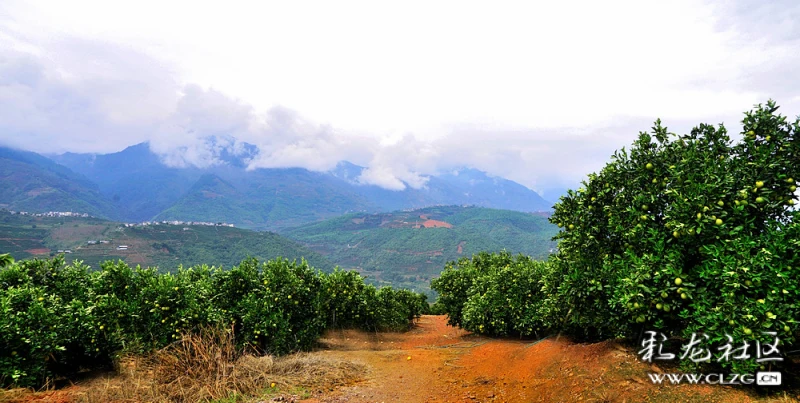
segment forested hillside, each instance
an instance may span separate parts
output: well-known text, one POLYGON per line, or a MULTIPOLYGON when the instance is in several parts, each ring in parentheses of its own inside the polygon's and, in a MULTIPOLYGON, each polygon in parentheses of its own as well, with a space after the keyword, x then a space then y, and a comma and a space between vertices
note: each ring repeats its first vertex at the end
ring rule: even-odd
MULTIPOLYGON (((361 182, 361 175, 367 169, 343 160, 331 171, 321 172, 300 168, 270 168, 248 169, 248 159, 258 151, 253 145, 243 144, 248 151, 241 155, 219 154, 214 165, 201 168, 190 165, 176 167, 167 165, 161 156, 152 152, 148 143, 140 143, 115 153, 103 154, 80 154, 70 153, 50 156, 67 171, 72 170, 95 184, 106 204, 112 206, 115 217, 126 221, 169 220, 221 221, 233 223, 240 227, 261 230, 278 230, 318 221, 353 212, 381 212, 438 205, 471 205, 528 212, 551 210, 552 204, 530 189, 518 183, 474 169, 466 168, 426 176, 425 186, 407 186, 401 190, 384 188, 361 182)), ((31 204, 19 209, 41 212, 40 205, 31 204)))
POLYGON ((385 282, 429 291, 428 283, 432 277, 438 275, 445 263, 483 251, 507 251, 514 254, 520 253, 543 259, 555 249, 555 243, 551 239, 557 232, 557 227, 547 221, 547 216, 474 207, 444 206, 380 214, 356 213, 283 231, 283 235, 302 243, 311 249, 323 255, 335 264, 348 269, 356 269, 379 282, 385 282))
POLYGON ((0 207, 11 210, 60 211, 75 211, 100 216, 113 217, 118 216, 111 202, 103 196, 96 185, 85 177, 70 170, 38 154, 0 147, 0 203, 0 207))
POLYGON ((223 226, 162 224, 156 225, 125 227, 121 224, 96 218, 60 217, 32 217, 0 211, 0 253, 8 253, 19 259, 38 257, 44 258, 57 254, 59 250, 71 252, 64 254, 68 261, 81 260, 96 269, 101 261, 121 259, 132 265, 157 266, 163 271, 173 271, 180 265, 188 266, 199 264, 217 265, 229 268, 248 257, 267 259, 282 257, 293 260, 305 258, 313 266, 326 271, 333 269, 333 265, 325 258, 295 242, 274 233, 253 231, 223 226))

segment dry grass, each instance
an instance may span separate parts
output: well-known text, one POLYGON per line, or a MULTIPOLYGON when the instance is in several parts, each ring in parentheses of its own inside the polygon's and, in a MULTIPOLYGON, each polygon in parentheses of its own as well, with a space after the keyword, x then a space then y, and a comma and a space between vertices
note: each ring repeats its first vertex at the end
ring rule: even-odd
POLYGON ((19 401, 25 396, 31 394, 30 390, 21 388, 16 388, 14 389, 0 390, 0 403, 14 402, 19 401))
POLYGON ((366 371, 365 366, 346 361, 327 359, 312 353, 297 354, 275 359, 270 356, 256 356, 236 348, 232 332, 224 329, 206 329, 199 334, 188 335, 164 349, 149 356, 126 357, 120 361, 116 375, 93 379, 82 385, 72 396, 74 401, 84 403, 119 402, 205 402, 217 399, 226 399, 233 395, 254 398, 273 392, 298 388, 316 388, 347 384, 361 379, 366 371))

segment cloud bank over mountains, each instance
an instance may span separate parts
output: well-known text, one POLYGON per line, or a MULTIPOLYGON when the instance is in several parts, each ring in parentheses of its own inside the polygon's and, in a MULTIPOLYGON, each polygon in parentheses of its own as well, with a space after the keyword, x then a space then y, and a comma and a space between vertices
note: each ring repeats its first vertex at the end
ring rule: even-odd
MULTIPOLYGON (((358 181, 394 190, 425 187, 428 175, 468 166, 516 181, 533 189, 572 185, 602 166, 615 149, 626 146, 658 116, 675 132, 685 132, 699 122, 724 123, 735 132, 743 110, 774 97, 792 118, 800 112, 800 80, 795 70, 800 63, 800 3, 789 0, 767 4, 748 0, 739 0, 721 5, 702 2, 622 2, 598 8, 591 2, 562 6, 505 5, 487 9, 456 3, 420 14, 418 2, 386 14, 356 1, 330 11, 332 20, 315 20, 312 27, 293 6, 262 5, 258 11, 236 2, 222 10, 192 3, 167 7, 151 21, 155 37, 136 30, 101 2, 77 2, 72 8, 53 3, 38 8, 13 0, 0 5, 0 144, 43 153, 80 152, 113 152, 146 140, 166 165, 206 167, 225 163, 225 156, 242 156, 249 169, 295 167, 326 172, 345 160, 367 167, 358 181), (412 22, 419 24, 418 31, 397 31, 412 22), (366 11, 366 20, 351 16, 353 10, 366 11), (197 14, 193 20, 179 13, 188 8, 197 14), (348 32, 345 25, 364 29, 348 32)), ((143 2, 123 9, 133 18, 146 18, 159 4, 143 2)))
MULTIPOLYGON (((344 135, 328 125, 317 124, 284 107, 276 106, 260 114, 251 106, 211 88, 205 89, 193 84, 179 86, 166 70, 153 69, 158 63, 145 55, 132 50, 79 41, 59 43, 66 60, 6 49, 0 55, 0 142, 13 147, 45 153, 78 152, 112 152, 140 142, 149 142, 152 151, 160 155, 166 165, 176 167, 207 167, 224 163, 222 155, 240 156, 248 153, 245 144, 256 145, 258 152, 246 159, 248 169, 300 167, 315 171, 328 171, 344 160, 370 164, 361 181, 401 191, 405 186, 420 187, 426 182, 421 172, 413 171, 408 163, 421 157, 408 158, 427 146, 409 137, 393 145, 383 145, 380 138, 363 135, 344 135), (91 59, 84 66, 72 58, 80 52, 91 50, 91 59)), ((436 166, 415 163, 433 173, 436 166)))

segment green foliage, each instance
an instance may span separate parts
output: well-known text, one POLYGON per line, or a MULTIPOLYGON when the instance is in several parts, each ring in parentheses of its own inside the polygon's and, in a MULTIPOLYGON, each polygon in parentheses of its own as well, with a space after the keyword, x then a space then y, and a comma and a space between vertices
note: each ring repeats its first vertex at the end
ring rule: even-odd
POLYGON ((493 271, 489 271, 486 275, 477 277, 468 291, 468 298, 463 310, 463 327, 468 330, 498 336, 516 335, 523 336, 531 336, 547 330, 551 327, 544 319, 541 313, 542 289, 544 273, 547 267, 544 262, 532 260, 524 256, 518 256, 516 260, 493 271))
POLYGON ((353 328, 359 328, 367 330, 390 331, 406 330, 414 318, 428 312, 427 296, 404 289, 396 290, 389 287, 376 288, 375 286, 364 283, 364 278, 355 271, 343 271, 338 269, 326 276, 324 285, 328 327, 353 328))
POLYGON ((67 217, 36 217, 13 214, 0 210, 0 251, 10 253, 20 259, 36 257, 28 251, 39 249, 59 250, 70 249, 72 253, 68 255, 71 259, 81 260, 96 269, 103 262, 110 259, 132 260, 148 266, 157 266, 163 271, 175 271, 179 261, 186 266, 206 264, 230 268, 249 256, 265 260, 281 257, 292 259, 305 259, 313 266, 324 271, 332 270, 334 265, 315 252, 295 242, 274 233, 219 226, 191 225, 169 225, 163 224, 120 228, 122 224, 95 218, 67 217), (87 241, 112 240, 107 244, 87 244, 87 241), (130 245, 127 251, 116 251, 116 245, 130 245), (32 222, 37 225, 37 229, 31 229, 32 222))
MULTIPOLYGON (((326 323, 329 328, 342 328, 363 327, 370 317, 374 315, 374 306, 369 306, 366 290, 368 286, 364 283, 364 278, 355 271, 345 271, 337 269, 325 277, 324 288, 327 315, 326 323)), ((370 293, 374 295, 374 290, 370 293)))
POLYGON ((368 325, 376 330, 387 331, 396 331, 407 330, 411 321, 423 313, 427 304, 427 297, 423 294, 414 293, 408 290, 402 289, 397 290, 390 287, 381 287, 376 293, 370 292, 365 293, 367 296, 367 304, 375 307, 374 314, 370 313, 371 325, 368 325))
POLYGON ((439 277, 431 281, 431 288, 440 294, 437 302, 448 315, 448 324, 452 326, 463 326, 463 309, 470 295, 470 290, 477 279, 513 262, 513 258, 508 252, 492 253, 482 252, 470 258, 463 258, 456 262, 448 262, 444 269, 439 277))
POLYGON ((341 181, 327 174, 307 171, 303 169, 273 169, 248 172, 237 172, 233 175, 224 175, 225 179, 214 174, 203 174, 191 188, 170 206, 156 215, 155 220, 166 220, 177 219, 202 221, 239 223, 249 228, 273 230, 295 226, 339 215, 348 210, 362 210, 373 207, 365 199, 348 186, 343 187, 341 181))
POLYGON ((154 268, 130 267, 123 262, 104 262, 97 271, 79 262, 65 264, 62 256, 51 260, 26 260, 8 263, 0 269, 0 385, 38 386, 55 376, 71 375, 79 370, 111 365, 119 351, 144 352, 167 345, 186 333, 211 325, 232 326, 238 344, 249 346, 270 354, 280 354, 309 349, 328 326, 384 330, 404 330, 423 312, 426 296, 405 290, 367 286, 356 272, 336 271, 330 276, 312 268, 307 263, 280 259, 260 263, 255 259, 247 259, 228 271, 205 265, 179 269, 176 273, 160 273, 154 268), (335 291, 344 288, 351 290, 354 304, 341 298, 328 301, 335 291))
MULTIPOLYGON (((579 191, 570 191, 556 206, 551 221, 560 227, 558 250, 544 265, 511 263, 507 256, 478 256, 449 265, 431 286, 441 294, 437 305, 450 316, 450 323, 491 335, 530 334, 538 329, 560 330, 579 337, 602 338, 639 335, 642 330, 656 330, 687 339, 694 333, 708 334, 711 347, 726 344, 728 334, 737 342, 774 342, 774 337, 763 332, 776 332, 784 352, 797 342, 800 292, 800 256, 796 253, 800 230, 796 209, 796 178, 800 178, 800 118, 792 124, 775 112, 779 108, 771 101, 745 114, 743 140, 734 144, 724 127, 701 125, 682 137, 671 134, 657 121, 651 134, 642 133, 629 151, 620 150, 599 173, 592 173, 579 191), (531 292, 528 300, 519 299, 526 289, 531 292)), ((753 371, 758 365, 755 360, 722 363, 739 372, 753 371)))
POLYGON ((499 253, 480 253, 469 259, 465 258, 456 263, 449 263, 440 277, 432 281, 432 287, 440 294, 434 309, 448 315, 449 325, 462 327, 473 332, 497 336, 511 335, 530 336, 551 328, 541 316, 542 288, 547 269, 547 264, 522 255, 514 256, 506 252, 499 253))
POLYGON ((280 260, 267 262, 260 266, 255 259, 248 259, 234 269, 222 273, 217 280, 216 287, 225 297, 218 305, 228 312, 236 325, 235 332, 255 346, 274 354, 281 354, 307 348, 319 337, 325 326, 323 307, 322 278, 305 262, 299 263, 280 260))
POLYGON ((559 234, 559 253, 552 262, 563 281, 556 296, 561 308, 573 311, 566 325, 573 330, 584 329, 608 336, 629 334, 638 326, 667 330, 684 338, 693 332, 704 332, 712 336, 712 342, 724 342, 726 333, 737 339, 764 338, 761 331, 777 331, 784 343, 793 344, 800 308, 795 303, 800 296, 796 281, 800 260, 794 251, 798 232, 797 212, 793 208, 800 151, 800 120, 792 124, 774 112, 778 109, 772 101, 745 115, 743 141, 733 144, 724 127, 701 125, 685 136, 673 136, 657 121, 652 134, 642 133, 629 152, 622 151, 598 174, 592 174, 579 192, 572 192, 557 205, 552 221, 568 229, 559 234))
POLYGON ((495 252, 506 250, 539 258, 545 258, 556 244, 550 239, 557 233, 557 228, 542 216, 518 212, 474 207, 442 206, 416 210, 377 214, 351 214, 287 230, 282 234, 318 251, 335 264, 345 267, 359 268, 375 281, 426 291, 431 278, 439 273, 447 262, 484 251, 495 252), (452 224, 454 228, 413 228, 429 219, 437 220, 452 224))
POLYGON ((37 212, 56 211, 66 211, 85 212, 95 216, 119 217, 112 204, 102 196, 96 185, 79 175, 45 157, 31 152, 19 151, 0 146, 0 176, 3 190, 0 194, 0 204, 9 209, 37 212))

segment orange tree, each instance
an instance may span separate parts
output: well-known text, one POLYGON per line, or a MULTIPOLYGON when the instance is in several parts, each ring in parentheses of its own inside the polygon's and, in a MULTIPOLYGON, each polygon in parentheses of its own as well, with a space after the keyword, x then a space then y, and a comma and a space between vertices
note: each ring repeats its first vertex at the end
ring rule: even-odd
POLYGON ((179 269, 176 273, 161 273, 155 268, 132 268, 123 262, 103 262, 98 270, 91 270, 80 262, 66 265, 62 256, 48 260, 25 260, 17 262, 6 258, 0 270, 0 386, 40 386, 57 377, 74 375, 81 370, 110 366, 121 352, 140 353, 163 347, 187 333, 209 326, 233 327, 237 344, 273 354, 282 354, 310 348, 327 326, 359 327, 372 330, 406 330, 427 305, 423 294, 386 287, 380 289, 364 284, 362 277, 355 272, 335 272, 329 276, 312 268, 304 261, 296 262, 280 258, 260 263, 254 259, 247 259, 229 271, 205 265, 179 269))
MULTIPOLYGON (((471 295, 475 294, 473 287, 478 279, 491 274, 503 267, 507 267, 514 264, 514 257, 506 251, 499 253, 493 253, 481 252, 469 258, 465 257, 460 259, 456 262, 448 262, 445 266, 439 277, 431 280, 431 288, 439 294, 436 303, 440 311, 446 313, 448 317, 448 325, 464 327, 464 309, 471 295)), ((471 327, 471 331, 480 331, 471 327)))
MULTIPOLYGON (((550 330, 550 325, 541 319, 546 317, 541 310, 542 295, 540 290, 546 278, 545 274, 548 268, 546 262, 536 261, 526 256, 520 255, 508 264, 479 276, 472 281, 472 285, 467 292, 467 299, 463 306, 463 328, 470 331, 496 336, 508 336, 512 335, 525 337, 537 335, 550 330)), ((500 252, 498 257, 511 256, 504 252, 500 252)))
MULTIPOLYGON (((550 319, 569 331, 591 337, 634 335, 646 329, 660 329, 685 338, 693 332, 709 334, 712 343, 725 343, 727 333, 737 340, 774 340, 766 331, 774 331, 786 346, 793 343, 800 313, 799 258, 796 252, 800 231, 795 205, 796 178, 800 178, 800 118, 792 123, 775 111, 779 108, 771 101, 745 114, 742 140, 734 143, 723 126, 699 125, 687 135, 673 135, 657 121, 650 134, 642 132, 629 150, 619 150, 599 173, 590 174, 579 191, 570 191, 556 206, 551 221, 560 227, 558 252, 551 260, 550 280, 544 287, 550 319)), ((752 369, 753 363, 738 363, 740 369, 752 369)))

